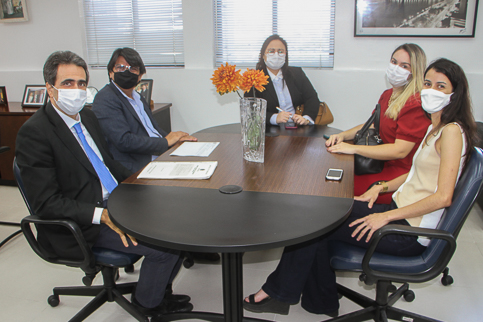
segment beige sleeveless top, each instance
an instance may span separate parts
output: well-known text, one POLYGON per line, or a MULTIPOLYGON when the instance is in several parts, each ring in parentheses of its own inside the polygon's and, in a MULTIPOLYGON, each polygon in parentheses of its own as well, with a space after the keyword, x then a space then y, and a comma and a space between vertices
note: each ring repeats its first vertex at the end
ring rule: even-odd
MULTIPOLYGON (((447 124, 436 133, 431 135, 426 144, 424 138, 413 158, 413 165, 404 184, 400 186, 398 190, 392 196, 398 207, 399 208, 412 204, 429 196, 437 191, 438 179, 441 159, 436 149, 435 144, 440 137, 444 128, 449 124, 447 124)), ((444 209, 439 209, 431 213, 416 217, 406 219, 411 226, 435 229, 440 219, 444 209)), ((460 176, 465 157, 466 145, 465 135, 461 127, 456 123, 451 123, 458 125, 463 136, 463 145, 457 179, 457 182, 460 176)), ((432 129, 432 125, 430 125, 426 134, 426 137, 432 129)), ((424 245, 421 237, 419 242, 424 245)))

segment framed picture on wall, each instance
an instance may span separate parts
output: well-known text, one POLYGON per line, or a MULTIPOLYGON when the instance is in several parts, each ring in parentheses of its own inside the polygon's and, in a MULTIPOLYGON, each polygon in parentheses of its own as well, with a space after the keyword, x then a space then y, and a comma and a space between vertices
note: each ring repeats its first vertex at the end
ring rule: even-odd
POLYGON ((4 86, 0 86, 0 111, 3 111, 8 110, 8 102, 6 92, 6 87, 4 86))
POLYGON ((150 106, 151 103, 152 92, 153 86, 153 80, 151 79, 142 79, 139 83, 135 88, 136 92, 138 92, 146 101, 150 106))
POLYGON ((478 0, 446 0, 424 1, 384 0, 355 0, 355 23, 354 36, 359 37, 372 37, 376 36, 389 37, 474 37, 475 33, 476 21, 478 4, 478 0))
POLYGON ((26 0, 0 0, 0 22, 17 22, 28 21, 28 15, 27 11, 26 0))
POLYGON ((41 107, 46 104, 47 99, 48 97, 47 90, 45 85, 26 85, 22 102, 22 107, 41 107))

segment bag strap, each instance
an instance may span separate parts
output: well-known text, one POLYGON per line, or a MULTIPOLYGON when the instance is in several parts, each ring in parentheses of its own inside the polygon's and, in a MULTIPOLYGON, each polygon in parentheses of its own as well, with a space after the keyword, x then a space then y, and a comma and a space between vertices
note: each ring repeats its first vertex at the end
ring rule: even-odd
POLYGON ((377 106, 380 104, 376 105, 376 110, 370 117, 363 126, 358 132, 366 132, 374 121, 377 113, 377 106))
POLYGON ((374 114, 374 125, 377 135, 379 135, 380 116, 381 111, 380 104, 376 104, 376 108, 374 114))

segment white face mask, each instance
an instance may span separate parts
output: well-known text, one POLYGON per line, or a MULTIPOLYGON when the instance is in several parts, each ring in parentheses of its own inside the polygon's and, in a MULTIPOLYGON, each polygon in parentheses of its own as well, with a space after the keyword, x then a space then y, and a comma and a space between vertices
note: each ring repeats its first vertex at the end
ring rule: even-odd
POLYGON ((265 64, 271 69, 277 70, 283 67, 285 63, 285 54, 274 53, 272 54, 267 54, 266 57, 265 64))
POLYGON ((52 87, 58 91, 58 101, 53 98, 57 105, 65 114, 70 115, 75 115, 81 111, 85 104, 87 99, 87 91, 79 89, 57 89, 52 84, 52 87))
POLYGON ((421 92, 421 96, 422 106, 425 111, 430 114, 436 113, 436 112, 440 111, 450 103, 450 99, 453 94, 446 94, 440 91, 433 89, 422 89, 421 92))
POLYGON ((386 75, 390 84, 394 87, 400 87, 406 85, 408 82, 408 78, 411 73, 407 70, 397 65, 390 63, 386 71, 386 75))

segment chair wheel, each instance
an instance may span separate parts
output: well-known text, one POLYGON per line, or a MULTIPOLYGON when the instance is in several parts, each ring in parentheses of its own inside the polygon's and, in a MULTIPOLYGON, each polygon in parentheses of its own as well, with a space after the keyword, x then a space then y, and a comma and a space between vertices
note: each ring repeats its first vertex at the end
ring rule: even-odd
POLYGON ((446 275, 441 278, 441 283, 445 286, 447 286, 453 284, 454 281, 451 275, 446 275))
POLYGON ((338 294, 338 298, 339 300, 342 299, 343 295, 339 293, 338 294))
POLYGON ((360 273, 359 279, 361 282, 365 282, 367 278, 366 274, 362 273, 361 275, 360 273))
POLYGON ((395 285, 391 284, 390 286, 389 284, 388 290, 387 288, 388 292, 393 293, 396 291, 397 291, 397 287, 395 285))
POLYGON ((408 302, 410 302, 414 301, 415 297, 415 293, 411 290, 407 290, 403 295, 404 299, 408 302))
POLYGON ((183 262, 183 266, 187 269, 188 269, 194 265, 194 261, 195 260, 191 259, 186 258, 183 262))
POLYGON ((58 306, 60 302, 59 297, 58 295, 52 295, 48 297, 48 304, 53 307, 54 307, 58 306))
POLYGON ((83 277, 82 280, 83 284, 86 286, 91 286, 93 281, 93 278, 91 276, 87 276, 87 275, 83 277))
POLYGON ((126 266, 124 269, 125 272, 128 273, 133 273, 134 271, 134 265, 131 264, 131 265, 126 266))

